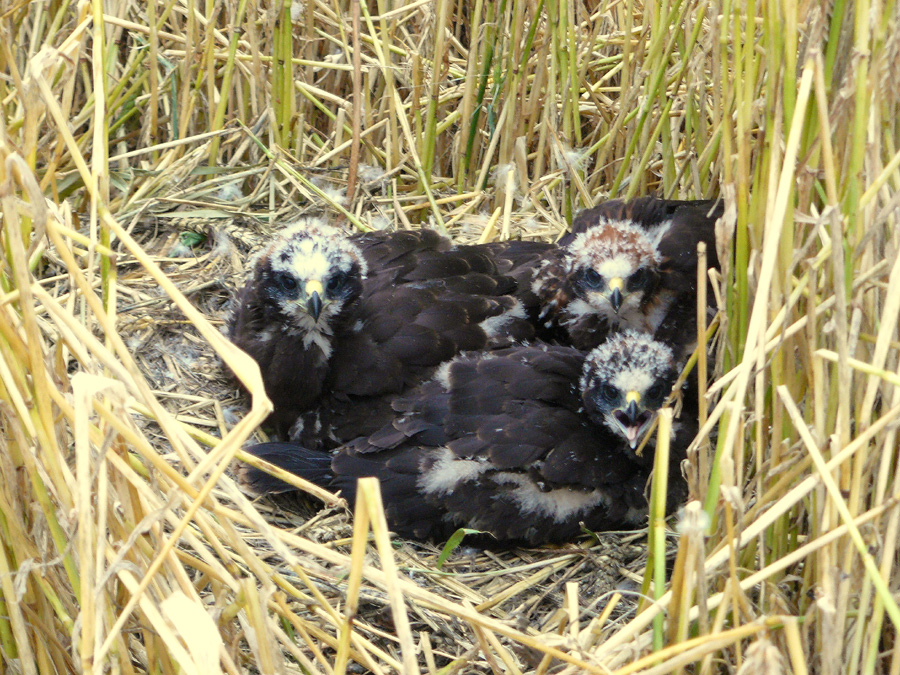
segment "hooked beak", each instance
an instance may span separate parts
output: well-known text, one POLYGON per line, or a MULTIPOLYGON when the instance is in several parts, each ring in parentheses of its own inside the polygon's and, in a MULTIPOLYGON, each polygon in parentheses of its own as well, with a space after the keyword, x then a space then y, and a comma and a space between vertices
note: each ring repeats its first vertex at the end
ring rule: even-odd
POLYGON ((309 280, 305 286, 305 290, 307 297, 307 310, 316 322, 321 314, 323 306, 322 296, 324 295, 324 289, 322 283, 317 280, 309 280))
POLYGON ((613 410, 613 417, 623 432, 631 448, 635 449, 643 434, 651 422, 653 415, 649 410, 640 410, 639 405, 641 397, 637 391, 631 391, 626 394, 626 407, 613 410))
POLYGON ((609 280, 609 287, 612 291, 610 298, 611 305, 617 314, 622 304, 623 297, 622 290, 624 287, 624 282, 621 278, 617 277, 609 280))

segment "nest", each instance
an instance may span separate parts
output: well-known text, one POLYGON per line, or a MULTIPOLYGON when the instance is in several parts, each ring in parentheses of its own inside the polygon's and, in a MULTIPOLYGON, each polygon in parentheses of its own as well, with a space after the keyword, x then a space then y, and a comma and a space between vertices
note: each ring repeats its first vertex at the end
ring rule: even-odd
MULTIPOLYGON (((578 606, 576 623, 587 624, 604 614, 603 630, 610 630, 635 612, 647 553, 645 532, 586 533, 582 540, 567 547, 488 551, 461 546, 449 548, 391 538, 397 569, 403 578, 446 602, 465 606, 531 634, 564 633, 573 616, 566 604, 567 584, 574 584, 578 606)), ((195 327, 165 296, 152 276, 119 263, 118 330, 164 408, 173 418, 215 437, 223 437, 249 410, 248 398, 240 392, 233 374, 195 327)), ((173 200, 160 199, 146 208, 156 215, 137 219, 131 232, 144 251, 158 261, 160 268, 212 325, 221 328, 226 319, 235 290, 244 282, 248 258, 281 225, 322 209, 291 209, 279 214, 273 226, 248 213, 247 205, 233 219, 191 215, 192 208, 165 212, 162 207, 173 200)), ((303 493, 260 498, 253 504, 268 523, 349 558, 352 554, 353 516, 345 502, 336 500, 329 506, 303 493)), ((469 671, 486 668, 478 641, 465 621, 425 604, 409 600, 410 630, 429 642, 434 666, 469 671)), ((326 561, 285 556, 264 537, 242 527, 243 542, 280 577, 296 588, 310 582, 335 610, 346 601, 348 566, 326 561), (308 578, 292 570, 297 564, 310 569, 308 578)), ((374 651, 389 654, 396 650, 396 629, 387 592, 377 587, 362 587, 353 625, 374 651)), ((524 217, 515 235, 538 239, 556 233, 559 227, 537 226, 533 218, 524 217)), ((477 241, 485 236, 475 217, 450 234, 458 241, 477 241)), ((536 667, 544 654, 504 639, 516 657, 536 667)), ((178 199, 189 200, 200 213, 223 206, 221 200, 179 193, 178 199)), ((147 420, 142 426, 161 455, 166 454, 166 439, 156 423, 147 420)), ((285 606, 303 616, 302 601, 296 599, 285 606)), ((367 213, 384 213, 375 199, 369 199, 367 213)), ((258 442, 268 440, 258 428, 253 438, 258 442)), ((597 623, 593 622, 594 640, 601 634, 597 623)))

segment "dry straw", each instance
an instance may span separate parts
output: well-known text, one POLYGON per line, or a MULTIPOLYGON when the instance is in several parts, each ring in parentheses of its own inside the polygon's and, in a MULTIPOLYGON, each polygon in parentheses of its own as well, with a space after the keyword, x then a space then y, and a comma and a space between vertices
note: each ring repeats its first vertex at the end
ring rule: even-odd
POLYGON ((89 2, 0 2, 0 555, 0 659, 13 672, 349 672, 900 673, 897 555, 900 514, 898 467, 900 264, 900 93, 895 72, 900 55, 898 3, 664 0, 381 0, 89 2), (665 486, 655 484, 649 533, 602 535, 559 550, 457 553, 390 539, 376 485, 365 483, 352 521, 336 499, 318 515, 305 504, 249 503, 229 477, 237 454, 269 410, 255 365, 221 336, 219 326, 253 245, 300 212, 324 212, 356 229, 434 226, 465 242, 511 237, 555 239, 577 209, 603 199, 655 193, 674 198, 723 197, 719 252, 725 268, 712 286, 725 308, 718 319, 715 362, 698 353, 698 367, 711 375, 700 432, 685 467, 693 498, 677 522, 662 520, 665 486), (236 372, 252 396, 238 395, 226 369, 236 372))

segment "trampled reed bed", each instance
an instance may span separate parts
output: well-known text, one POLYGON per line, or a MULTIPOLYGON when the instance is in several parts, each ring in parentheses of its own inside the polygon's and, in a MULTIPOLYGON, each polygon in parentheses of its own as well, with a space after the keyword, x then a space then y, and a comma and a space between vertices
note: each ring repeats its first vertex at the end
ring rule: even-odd
POLYGON ((384 0, 84 2, 0 2, 0 429, 0 593, 0 642, 5 667, 21 672, 506 672, 736 672, 898 673, 898 479, 900 218, 900 10, 897 3, 698 0, 384 0), (678 518, 664 523, 657 488, 648 533, 605 536, 558 550, 444 559, 436 549, 389 540, 376 486, 364 485, 352 529, 338 506, 300 524, 276 509, 267 518, 237 490, 227 471, 268 410, 256 366, 222 337, 216 325, 252 241, 303 211, 318 209, 356 229, 432 225, 461 241, 557 237, 578 209, 604 199, 645 195, 724 198, 716 362, 696 364, 711 373, 703 429, 689 452, 690 502, 678 518), (217 358, 235 370, 253 395, 250 411, 230 417, 232 389, 217 358), (646 575, 632 571, 635 542, 650 542, 646 575), (640 603, 617 583, 621 572, 643 583, 640 603))

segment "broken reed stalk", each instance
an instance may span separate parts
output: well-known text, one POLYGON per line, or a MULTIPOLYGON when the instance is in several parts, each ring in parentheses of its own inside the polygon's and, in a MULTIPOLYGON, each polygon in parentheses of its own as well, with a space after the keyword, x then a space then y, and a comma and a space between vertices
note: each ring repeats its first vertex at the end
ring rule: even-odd
MULTIPOLYGON (((666 580, 666 544, 665 540, 666 510, 669 469, 669 451, 673 419, 673 409, 664 407, 658 414, 657 442, 655 451, 651 495, 650 499, 648 561, 644 582, 645 586, 652 580, 653 587, 652 596, 655 601, 659 600, 665 592, 666 580)), ((665 643, 663 615, 659 614, 654 620, 653 647, 655 651, 661 649, 665 643)))

